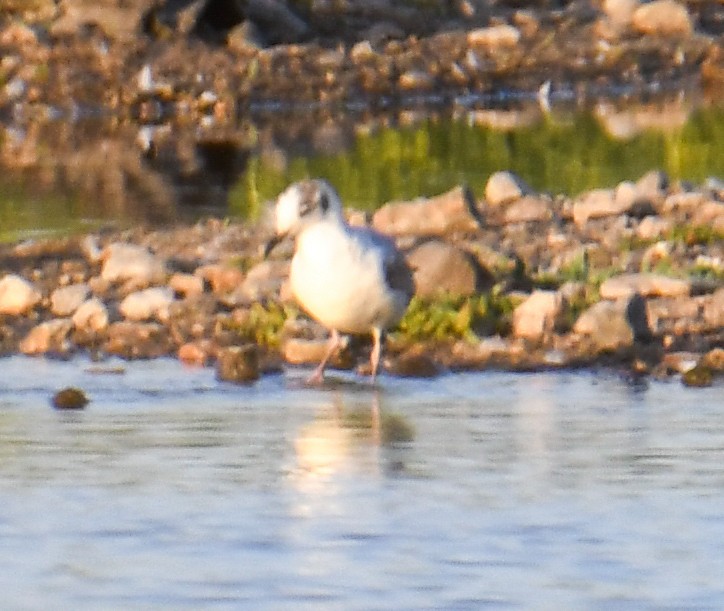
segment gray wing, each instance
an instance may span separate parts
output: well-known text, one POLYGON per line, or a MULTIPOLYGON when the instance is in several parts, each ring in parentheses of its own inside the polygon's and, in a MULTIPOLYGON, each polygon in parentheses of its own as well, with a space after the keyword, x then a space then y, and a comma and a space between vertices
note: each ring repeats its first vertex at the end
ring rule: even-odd
POLYGON ((372 246, 383 253, 382 262, 386 284, 393 290, 401 292, 409 299, 414 295, 415 289, 413 275, 404 255, 397 247, 395 243, 391 238, 368 227, 349 227, 351 233, 363 246, 372 246))

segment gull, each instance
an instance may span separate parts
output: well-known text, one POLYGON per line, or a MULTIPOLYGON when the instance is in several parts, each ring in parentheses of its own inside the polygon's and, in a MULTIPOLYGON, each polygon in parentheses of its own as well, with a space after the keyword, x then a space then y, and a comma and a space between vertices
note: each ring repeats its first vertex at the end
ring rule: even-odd
POLYGON ((312 179, 295 182, 278 196, 275 207, 276 236, 266 245, 265 256, 286 236, 295 237, 296 243, 290 271, 290 280, 292 292, 299 305, 312 317, 330 330, 330 339, 324 357, 309 379, 308 383, 321 384, 327 363, 342 343, 340 334, 371 334, 373 339, 370 361, 373 383, 376 378, 381 352, 381 344, 384 332, 398 323, 404 314, 414 292, 414 283, 411 271, 404 257, 391 238, 368 227, 350 226, 345 220, 339 195, 326 180, 312 179))

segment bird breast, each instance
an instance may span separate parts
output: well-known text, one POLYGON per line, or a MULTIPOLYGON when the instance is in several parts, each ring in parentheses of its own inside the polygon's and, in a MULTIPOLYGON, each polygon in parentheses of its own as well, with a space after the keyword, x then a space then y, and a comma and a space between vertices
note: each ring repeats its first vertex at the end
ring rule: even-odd
POLYGON ((319 223, 305 229, 298 237, 296 251, 292 261, 290 276, 292 290, 298 302, 310 315, 329 328, 348 333, 368 333, 374 328, 384 329, 397 323, 404 312, 409 297, 386 286, 384 270, 384 250, 366 248, 362 236, 354 233, 344 226, 333 223, 319 223))

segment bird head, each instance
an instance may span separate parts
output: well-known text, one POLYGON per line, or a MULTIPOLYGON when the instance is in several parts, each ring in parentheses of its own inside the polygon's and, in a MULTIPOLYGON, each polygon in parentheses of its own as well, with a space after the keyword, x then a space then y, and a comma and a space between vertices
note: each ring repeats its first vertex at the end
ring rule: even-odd
POLYGON ((274 211, 276 234, 267 244, 264 251, 266 257, 274 247, 287 236, 296 237, 308 226, 314 223, 327 220, 335 222, 343 222, 343 216, 342 206, 339 196, 335 190, 327 181, 320 179, 311 179, 297 182, 292 184, 277 197, 274 211))

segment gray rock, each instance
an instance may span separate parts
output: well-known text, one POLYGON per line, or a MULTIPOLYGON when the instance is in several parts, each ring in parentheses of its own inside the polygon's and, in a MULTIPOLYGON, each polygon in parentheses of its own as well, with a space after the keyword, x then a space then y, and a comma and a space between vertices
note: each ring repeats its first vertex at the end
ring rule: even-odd
POLYGON ((519 177, 513 173, 508 171, 499 171, 492 174, 487 181, 485 189, 485 199, 489 206, 496 206, 516 200, 528 194, 532 194, 532 189, 519 177))
POLYGON ((506 24, 500 24, 491 26, 479 28, 469 31, 467 35, 467 41, 469 45, 474 47, 479 46, 490 48, 509 47, 515 47, 520 40, 521 34, 519 30, 513 26, 506 24))
POLYGON ((685 5, 673 0, 655 0, 640 6, 632 14, 632 24, 635 29, 643 34, 677 36, 689 36, 693 31, 692 19, 685 5))
POLYGON ((594 189, 583 194, 573 203, 573 218, 576 225, 581 226, 585 225, 589 219, 599 218, 623 214, 632 204, 626 192, 622 196, 616 197, 617 191, 610 189, 594 189))
POLYGON ((217 366, 216 370, 218 379, 238 383, 248 383, 253 382, 259 378, 260 374, 258 349, 255 344, 250 344, 243 346, 233 346, 220 349, 217 356, 217 366))
POLYGON ((84 283, 80 283, 71 285, 60 287, 53 291, 50 298, 51 304, 51 311, 55 316, 63 317, 72 315, 88 297, 90 290, 89 286, 84 283))
POLYGON ((662 275, 650 273, 634 273, 620 275, 608 279, 600 286, 600 294, 603 299, 616 299, 636 294, 646 297, 652 297, 657 296, 666 297, 689 296, 691 289, 691 284, 689 280, 671 278, 662 275))
POLYGON ((101 272, 101 278, 106 281, 115 283, 130 282, 137 286, 146 286, 165 281, 166 267, 164 262, 145 248, 134 244, 120 243, 114 243, 107 246, 102 253, 103 266, 101 272))
POLYGON ((669 186, 669 179, 666 173, 660 170, 652 170, 643 175, 636 183, 636 192, 637 198, 653 201, 659 201, 663 199, 669 186))
POLYGON ((290 264, 288 261, 283 261, 267 260, 255 265, 247 274, 243 282, 236 293, 243 301, 251 302, 279 295, 283 283, 288 276, 290 264))
POLYGON ((149 320, 153 318, 163 321, 168 320, 168 311, 171 304, 174 300, 174 293, 169 287, 153 287, 132 293, 125 297, 120 304, 119 311, 124 318, 133 321, 140 321, 149 320))
POLYGON ((409 252, 407 258, 409 265, 413 270, 416 289, 416 295, 424 297, 432 297, 441 293, 447 293, 464 296, 471 295, 478 291, 479 269, 477 263, 468 253, 441 241, 433 240, 420 244, 409 252))
POLYGON ((557 320, 563 310, 563 297, 555 291, 536 290, 513 311, 513 331, 514 335, 536 341, 542 339, 544 334, 553 332, 557 320))
POLYGON ((551 202, 540 197, 529 196, 525 196, 508 205, 505 210, 504 215, 504 222, 509 223, 549 221, 552 217, 552 207, 551 202))
POLYGON ((0 279, 0 314, 19 315, 25 314, 41 301, 42 296, 35 286, 20 276, 13 274, 9 274, 0 279))
POLYGON ((718 329, 724 328, 724 286, 706 299, 704 306, 703 317, 706 324, 713 329, 720 328, 718 329))
POLYGON ((634 341, 648 341, 651 337, 651 331, 648 322, 645 299, 637 295, 615 301, 606 300, 598 302, 582 313, 574 325, 573 330, 577 334, 587 336, 600 351, 614 351, 633 346, 634 341))
POLYGON ((632 19, 633 14, 635 10, 639 5, 639 0, 604 0, 602 7, 605 14, 614 26, 619 27, 623 27, 629 25, 632 19))
POLYGON ((396 236, 413 235, 422 237, 427 236, 441 236, 457 231, 467 232, 476 230, 480 225, 471 212, 463 189, 458 187, 446 193, 430 199, 422 199, 410 202, 395 202, 389 203, 377 210, 373 217, 373 226, 384 233, 396 236))
POLYGON ((643 240, 649 240, 658 239, 670 232, 673 228, 674 224, 672 220, 668 218, 663 218, 659 216, 647 216, 641 220, 641 221, 636 228, 636 235, 643 240))
POLYGON ((102 301, 96 298, 91 298, 79 306, 72 317, 72 322, 76 329, 83 331, 98 332, 104 330, 109 325, 109 316, 107 308, 102 301))
POLYGON ((49 352, 65 353, 69 350, 71 346, 68 340, 68 335, 72 328, 72 322, 66 318, 47 320, 34 327, 19 344, 19 349, 23 354, 34 355, 45 354, 49 352))
POLYGON ((168 286, 175 292, 185 297, 196 296, 201 295, 204 291, 204 282, 201 277, 193 274, 183 273, 175 273, 169 280, 168 286))

